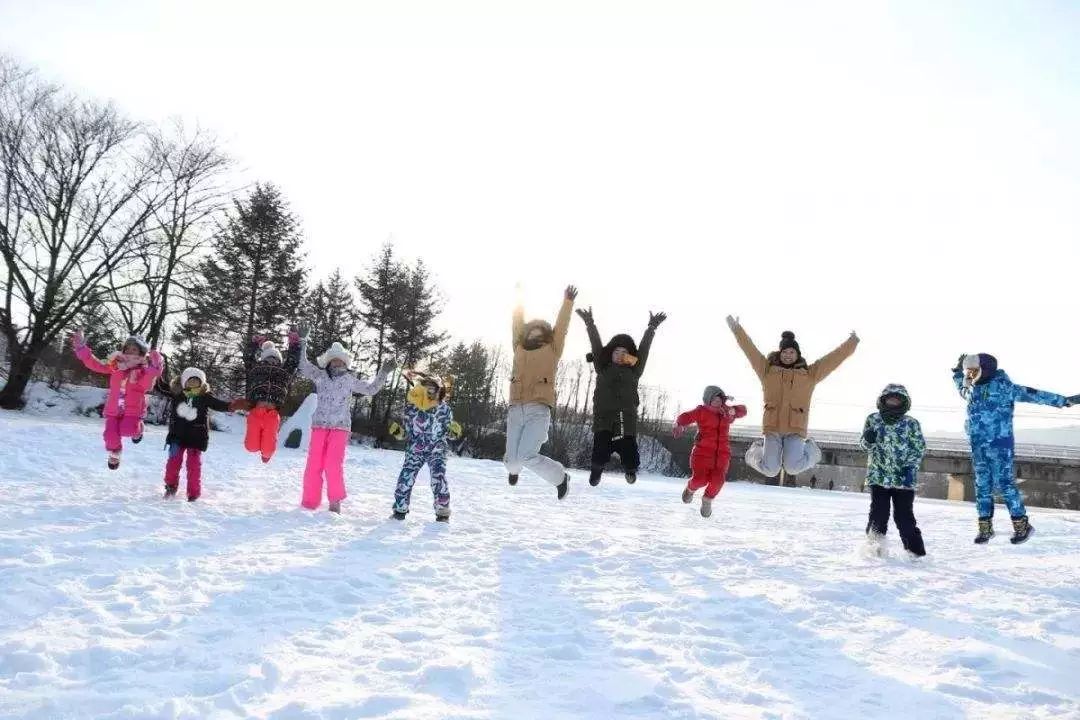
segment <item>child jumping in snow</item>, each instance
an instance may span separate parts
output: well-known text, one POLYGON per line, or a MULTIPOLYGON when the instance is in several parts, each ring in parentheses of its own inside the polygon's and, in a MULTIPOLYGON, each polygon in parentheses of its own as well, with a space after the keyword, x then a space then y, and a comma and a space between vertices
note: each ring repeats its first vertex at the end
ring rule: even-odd
POLYGON ((180 470, 185 464, 185 453, 187 478, 186 493, 189 502, 193 502, 201 496, 201 454, 207 451, 209 439, 209 410, 224 412, 248 407, 247 401, 241 397, 230 402, 211 396, 205 372, 195 367, 187 367, 177 378, 167 381, 167 371, 156 381, 155 390, 170 399, 170 414, 168 434, 165 441, 168 454, 164 478, 165 498, 174 497, 178 491, 180 470))
POLYGON ((871 502, 866 532, 875 553, 880 555, 883 551, 883 540, 887 530, 891 502, 894 521, 905 549, 919 558, 926 554, 923 538, 917 525, 913 510, 919 468, 926 450, 926 443, 918 421, 907 415, 911 405, 909 394, 903 385, 889 384, 882 392, 877 401, 878 412, 867 417, 859 445, 868 452, 866 484, 871 487, 871 502))
POLYGON ((627 483, 635 483, 640 460, 636 437, 637 414, 639 405, 638 384, 645 368, 655 331, 666 318, 666 313, 651 313, 648 325, 639 347, 629 335, 619 334, 613 337, 605 347, 602 343, 590 308, 576 311, 585 323, 591 348, 586 360, 593 363, 597 375, 593 401, 593 426, 594 438, 589 482, 593 487, 599 484, 604 468, 613 453, 619 454, 627 483))
POLYGON ((1080 403, 1080 394, 1069 397, 1014 384, 1003 370, 999 369, 996 358, 988 353, 962 355, 952 371, 954 383, 967 404, 967 417, 965 428, 969 437, 975 476, 976 504, 979 527, 974 543, 985 544, 994 536, 992 521, 994 510, 993 496, 995 492, 1001 495, 1009 509, 1014 530, 1011 542, 1017 544, 1025 542, 1035 530, 1029 522, 1021 495, 1015 484, 1013 418, 1015 402, 1023 402, 1059 407, 1069 407, 1080 403))
POLYGON ((346 497, 344 478, 344 461, 346 448, 352 429, 351 401, 354 394, 373 396, 382 388, 396 364, 392 362, 385 363, 373 380, 368 382, 349 372, 352 357, 339 342, 335 342, 316 360, 318 367, 312 364, 307 357, 307 328, 301 325, 300 334, 299 374, 314 383, 317 397, 317 405, 312 421, 312 429, 303 485, 301 504, 308 509, 317 509, 322 501, 324 477, 330 512, 339 513, 342 500, 346 497))
POLYGON ((248 414, 245 437, 245 449, 253 453, 260 453, 264 463, 268 463, 276 451, 281 420, 279 410, 288 394, 290 384, 299 363, 300 350, 300 339, 297 332, 290 331, 287 355, 284 359, 274 343, 262 335, 254 337, 248 347, 252 363, 247 378, 247 399, 253 407, 248 414))
POLYGON ((700 510, 701 517, 709 518, 712 513, 712 503, 724 485, 730 464, 731 452, 729 438, 730 425, 735 420, 746 416, 747 412, 745 405, 728 406, 727 397, 721 388, 711 385, 706 387, 703 396, 703 404, 678 416, 673 432, 676 438, 681 436, 687 427, 694 424, 699 427, 691 455, 692 476, 682 494, 682 501, 688 504, 692 502, 694 493, 701 488, 705 488, 700 510))
POLYGON ((87 345, 82 330, 74 332, 72 340, 75 353, 87 369, 97 373, 109 375, 109 388, 104 410, 105 422, 104 439, 107 452, 107 464, 110 469, 116 470, 120 464, 123 437, 130 437, 135 445, 141 441, 143 433, 143 421, 147 407, 145 395, 153 387, 155 380, 162 372, 162 359, 157 350, 151 349, 144 339, 134 334, 124 341, 121 351, 113 352, 105 362, 97 359, 87 345))
POLYGON ((408 390, 403 421, 407 443, 403 466, 397 482, 393 512, 394 519, 404 520, 409 511, 411 494, 416 477, 423 466, 428 465, 434 499, 434 509, 437 521, 448 522, 450 515, 450 503, 449 489, 446 477, 446 451, 454 416, 447 400, 449 389, 448 384, 426 374, 413 371, 405 371, 404 375, 412 387, 408 390))

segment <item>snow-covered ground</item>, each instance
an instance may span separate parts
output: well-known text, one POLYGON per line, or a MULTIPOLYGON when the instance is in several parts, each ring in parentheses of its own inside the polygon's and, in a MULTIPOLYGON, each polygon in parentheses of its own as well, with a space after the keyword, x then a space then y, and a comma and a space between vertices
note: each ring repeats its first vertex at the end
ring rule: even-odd
POLYGON ((239 434, 215 433, 205 461, 204 498, 195 504, 160 500, 163 428, 150 428, 143 444, 126 448, 121 470, 106 470, 98 420, 0 413, 0 718, 545 718, 905 718, 1078 718, 1080 709, 1080 513, 1033 510, 1036 538, 1016 548, 1002 534, 988 547, 975 547, 973 506, 921 500, 915 506, 931 554, 920 562, 905 559, 892 532, 889 559, 870 558, 859 552, 867 496, 733 484, 725 488, 710 521, 679 501, 679 482, 645 477, 632 487, 612 475, 594 490, 576 473, 569 498, 559 504, 552 489, 530 475, 511 489, 498 463, 454 459, 450 466, 453 518, 450 525, 434 524, 424 475, 416 487, 413 514, 403 523, 387 519, 400 453, 349 447, 349 497, 342 517, 298 509, 303 453, 283 449, 268 467, 241 450, 239 434))

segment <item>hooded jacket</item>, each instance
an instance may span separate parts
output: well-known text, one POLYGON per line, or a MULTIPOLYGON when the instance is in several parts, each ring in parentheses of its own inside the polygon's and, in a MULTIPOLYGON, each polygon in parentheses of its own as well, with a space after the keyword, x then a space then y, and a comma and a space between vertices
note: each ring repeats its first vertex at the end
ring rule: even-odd
POLYGON ((884 389, 878 399, 878 412, 867 416, 859 446, 868 452, 866 484, 891 488, 916 489, 918 471, 927 448, 919 422, 906 414, 910 407, 910 397, 903 385, 890 384, 884 389), (891 395, 900 396, 904 401, 901 407, 895 410, 885 404, 885 399, 891 395))
POLYGON ((585 321, 591 348, 590 359, 596 371, 596 380, 593 398, 593 432, 611 431, 615 437, 636 435, 637 411, 640 401, 638 389, 640 379, 644 371, 655 332, 655 328, 647 327, 639 347, 629 335, 616 335, 606 346, 602 345, 595 322, 585 321), (614 347, 625 347, 636 361, 628 365, 616 364, 612 358, 614 347))

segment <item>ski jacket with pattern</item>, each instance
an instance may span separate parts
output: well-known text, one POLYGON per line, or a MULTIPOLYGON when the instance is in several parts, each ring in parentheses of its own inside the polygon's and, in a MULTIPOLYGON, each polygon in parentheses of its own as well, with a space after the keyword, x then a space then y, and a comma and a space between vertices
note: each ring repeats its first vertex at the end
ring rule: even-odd
POLYGON ((247 399, 253 403, 266 402, 280 408, 287 396, 292 379, 298 366, 301 349, 299 342, 291 343, 281 365, 259 361, 260 346, 258 342, 252 341, 249 345, 249 353, 253 362, 247 376, 247 399))
POLYGON ((866 481, 868 485, 876 485, 888 488, 915 489, 917 484, 918 471, 926 450, 926 444, 919 422, 906 414, 892 423, 886 421, 880 411, 867 416, 860 445, 868 454, 866 481), (874 442, 867 442, 866 437, 869 430, 873 434, 874 442))
POLYGON ((963 372, 954 369, 953 380, 960 394, 967 402, 967 417, 965 428, 972 445, 989 445, 1012 448, 1014 444, 1013 418, 1015 402, 1039 404, 1060 408, 1066 406, 1066 398, 1061 395, 1013 383, 1003 370, 998 369, 988 378, 967 386, 963 372))
POLYGON ((427 453, 437 451, 446 451, 451 424, 453 420, 452 410, 446 400, 438 401, 431 407, 424 409, 427 391, 423 385, 417 385, 409 390, 404 410, 403 424, 407 438, 407 452, 416 453, 427 453))
POLYGON ((317 406, 312 419, 312 427, 348 430, 352 429, 352 398, 354 394, 372 396, 378 393, 385 383, 390 372, 388 368, 381 372, 371 381, 363 380, 353 373, 347 373, 334 377, 325 369, 321 369, 309 361, 306 350, 306 343, 302 343, 298 359, 299 374, 314 383, 317 396, 317 406))

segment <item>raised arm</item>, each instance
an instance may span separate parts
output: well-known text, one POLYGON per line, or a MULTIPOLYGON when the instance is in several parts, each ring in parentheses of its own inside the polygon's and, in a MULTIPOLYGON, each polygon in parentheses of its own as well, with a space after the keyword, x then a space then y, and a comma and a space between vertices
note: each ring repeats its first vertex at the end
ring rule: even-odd
POLYGON ((324 374, 317 366, 310 362, 307 351, 307 337, 302 335, 298 356, 298 364, 297 368, 300 376, 316 384, 324 374))
POLYGON ((145 392, 150 390, 155 384, 157 379, 162 375, 163 367, 163 360, 162 356, 155 348, 149 352, 147 365, 138 382, 138 387, 145 392))
POLYGON ((698 421, 698 408, 694 408, 685 412, 684 412, 677 416, 675 424, 681 428, 696 424, 698 421))
POLYGON ((834 350, 813 363, 808 369, 810 376, 817 382, 821 382, 833 372, 847 359, 854 353, 860 339, 853 331, 849 338, 834 350))
POLYGON ((353 394, 373 396, 379 392, 384 386, 389 376, 396 368, 396 364, 392 362, 386 362, 371 381, 366 381, 357 376, 353 376, 353 384, 351 390, 353 394))
POLYGON ((556 357, 561 357, 565 346, 565 342, 568 331, 572 313, 573 305, 577 295, 577 288, 571 285, 566 288, 564 295, 564 299, 557 317, 553 332, 553 347, 556 357))
POLYGON ((523 340, 524 324, 524 313, 523 300, 520 285, 516 289, 516 295, 515 306, 512 315, 512 347, 516 347, 521 344, 523 340))
POLYGON ((76 330, 72 337, 72 343, 75 354, 87 369, 93 372, 104 374, 111 374, 113 370, 109 365, 96 358, 86 343, 82 330, 76 330))
POLYGON ((1015 402, 1020 402, 1044 405, 1060 408, 1068 406, 1069 402, 1068 398, 1062 395, 1032 388, 1027 386, 1017 385, 1013 385, 1013 394, 1015 402))
POLYGON ((296 330, 291 330, 288 335, 289 341, 288 348, 284 359, 283 366, 284 370, 291 375, 296 372, 300 362, 300 358, 302 351, 300 336, 296 330))
POLYGON ((768 368, 768 359, 757 347, 742 327, 737 318, 728 315, 727 322, 740 348, 750 363, 753 370, 760 380, 764 382, 765 374, 768 368))
POLYGON ((591 307, 590 308, 577 310, 577 314, 581 317, 585 324, 590 345, 590 351, 593 357, 593 362, 594 366, 597 371, 601 371, 601 356, 603 347, 598 330, 597 330, 591 307))
POLYGON ((638 347, 638 351, 637 362, 633 368, 634 373, 639 377, 643 374, 649 355, 656 330, 659 326, 666 318, 666 314, 662 312, 654 314, 650 312, 650 319, 646 330, 638 347))

